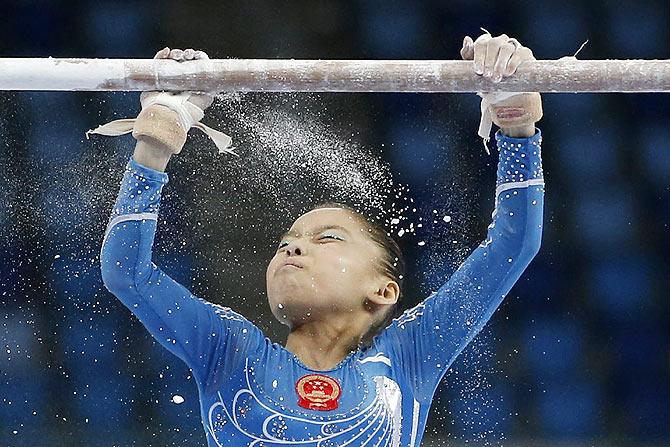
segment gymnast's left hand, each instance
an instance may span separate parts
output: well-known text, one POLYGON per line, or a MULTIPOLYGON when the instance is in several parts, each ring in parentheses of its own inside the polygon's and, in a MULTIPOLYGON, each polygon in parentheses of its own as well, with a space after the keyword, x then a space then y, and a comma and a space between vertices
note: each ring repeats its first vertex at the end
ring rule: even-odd
MULTIPOLYGON (((495 37, 485 32, 474 41, 468 35, 464 39, 460 54, 464 60, 473 60, 473 69, 475 73, 489 79, 493 82, 499 82, 505 77, 512 76, 523 62, 536 60, 530 48, 524 46, 516 39, 509 37, 505 34, 495 37)), ((492 120, 507 136, 520 138, 529 137, 535 134, 535 123, 540 120, 543 114, 541 97, 539 93, 533 92, 515 96, 490 106, 492 120)))

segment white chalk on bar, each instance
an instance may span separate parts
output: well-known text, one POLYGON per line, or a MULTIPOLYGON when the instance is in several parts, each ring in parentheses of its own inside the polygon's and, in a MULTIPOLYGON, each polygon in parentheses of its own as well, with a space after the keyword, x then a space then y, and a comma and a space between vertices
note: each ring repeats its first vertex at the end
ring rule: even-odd
POLYGON ((223 92, 238 91, 291 92, 529 92, 670 92, 670 60, 543 60, 523 63, 514 75, 496 84, 473 73, 471 61, 411 60, 319 60, 253 59, 218 59, 181 62, 170 60, 137 59, 0 58, 0 90, 79 91, 138 91, 149 90, 223 92))

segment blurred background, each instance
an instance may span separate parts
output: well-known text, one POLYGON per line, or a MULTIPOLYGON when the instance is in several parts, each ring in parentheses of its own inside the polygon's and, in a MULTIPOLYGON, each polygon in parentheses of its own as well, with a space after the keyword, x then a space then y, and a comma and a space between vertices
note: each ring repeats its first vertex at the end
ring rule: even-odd
MULTIPOLYGON (((670 250, 670 115, 667 96, 658 94, 548 94, 544 95, 543 150, 546 183, 545 228, 542 250, 483 331, 454 364, 437 391, 423 445, 670 446, 670 309, 668 305, 670 250)), ((232 135, 241 158, 218 156, 212 142, 192 131, 184 152, 170 163, 153 260, 199 296, 242 313, 282 344, 287 330, 274 320, 266 304, 263 274, 281 233, 309 206, 332 197, 401 220, 394 230, 409 264, 403 309, 414 305, 438 287, 482 239, 493 208, 496 156, 487 156, 477 135, 480 102, 474 94, 250 94, 221 96, 204 122, 232 135)), ((195 383, 186 366, 155 342, 131 313, 102 286, 99 270, 99 249, 133 138, 83 138, 86 130, 113 119, 136 116, 139 110, 138 93, 0 92, 0 445, 11 445, 205 446, 195 383)), ((211 0, 169 1, 31 1, 3 2, 0 20, 0 57, 150 58, 163 46, 204 49, 212 58, 457 59, 464 35, 479 36, 479 27, 516 37, 543 60, 571 55, 588 39, 580 59, 662 59, 670 56, 670 7, 661 1, 460 1, 332 0, 216 2, 211 0)))

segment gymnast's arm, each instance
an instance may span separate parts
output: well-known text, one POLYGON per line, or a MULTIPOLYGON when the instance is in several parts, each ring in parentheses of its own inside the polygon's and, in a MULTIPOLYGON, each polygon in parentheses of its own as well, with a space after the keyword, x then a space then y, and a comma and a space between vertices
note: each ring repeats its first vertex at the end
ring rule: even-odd
POLYGON ((215 305, 195 296, 184 287, 171 278, 152 262, 152 252, 162 189, 168 182, 168 175, 164 171, 172 154, 180 152, 185 138, 174 139, 176 121, 172 111, 166 109, 152 114, 150 119, 145 119, 141 113, 134 128, 143 128, 151 138, 139 138, 132 158, 128 161, 116 202, 103 241, 101 251, 101 271, 104 284, 142 323, 157 341, 184 361, 193 371, 196 378, 207 381, 213 371, 233 367, 239 352, 245 353, 249 343, 258 343, 264 338, 259 330, 245 318, 228 308, 215 305))
MULTIPOLYGON (((486 93, 482 95, 482 118, 480 124, 480 136, 488 135, 492 122, 502 129, 495 133, 499 156, 493 220, 489 226, 486 238, 472 253, 445 284, 425 300, 396 319, 380 335, 379 341, 394 357, 399 370, 413 386, 416 399, 429 403, 441 378, 458 355, 483 327, 539 250, 542 236, 542 217, 544 202, 544 184, 540 146, 542 139, 541 132, 534 125, 542 116, 542 101, 539 93, 527 93, 511 95, 486 93)), ((473 60, 473 71, 495 82, 513 74, 522 62, 535 59, 531 50, 505 34, 495 37, 485 33, 474 41, 468 36, 464 37, 461 55, 465 60, 473 60)))
MULTIPOLYGON (((152 249, 156 228, 162 188, 168 181, 168 175, 138 163, 136 157, 137 153, 128 161, 119 192, 104 238, 101 251, 101 271, 104 284, 142 323, 157 341, 187 364, 198 378, 206 381, 214 369, 232 366, 234 351, 245 351, 246 344, 263 338, 259 330, 243 317, 230 309, 212 304, 195 296, 191 292, 164 273, 152 260, 152 249)), ((151 160, 147 164, 164 162, 163 155, 149 145, 139 146, 140 153, 151 160)))
POLYGON ((458 355, 483 327, 539 250, 541 241, 544 192, 540 149, 541 135, 539 131, 531 138, 511 138, 497 133, 496 138, 500 152, 500 158, 493 220, 488 229, 486 238, 463 263, 444 285, 418 305, 404 313, 387 327, 381 335, 389 344, 405 373, 407 380, 413 384, 418 397, 430 399, 442 376, 458 355))

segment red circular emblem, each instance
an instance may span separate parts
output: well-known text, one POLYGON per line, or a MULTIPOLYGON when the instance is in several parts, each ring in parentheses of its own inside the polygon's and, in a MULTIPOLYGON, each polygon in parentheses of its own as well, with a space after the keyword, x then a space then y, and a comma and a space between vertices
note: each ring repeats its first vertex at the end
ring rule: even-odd
POLYGON ((299 396, 298 405, 304 408, 323 411, 332 410, 338 408, 338 399, 341 394, 341 387, 335 379, 319 374, 312 374, 301 377, 296 384, 296 390, 299 396))

